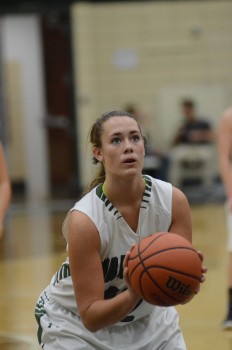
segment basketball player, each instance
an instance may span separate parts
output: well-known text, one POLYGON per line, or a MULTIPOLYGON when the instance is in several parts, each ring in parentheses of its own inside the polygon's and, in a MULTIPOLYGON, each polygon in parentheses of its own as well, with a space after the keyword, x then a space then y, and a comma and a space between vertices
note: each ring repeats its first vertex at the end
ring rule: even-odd
POLYGON ((4 221, 9 205, 11 197, 11 187, 9 178, 8 173, 3 147, 1 143, 0 144, 0 239, 3 235, 4 231, 4 221))
MULTIPOLYGON (((171 231, 181 235, 190 241, 192 233, 190 209, 186 198, 182 192, 167 183, 142 174, 144 155, 144 142, 140 127, 131 114, 121 111, 114 111, 102 115, 92 126, 90 133, 94 163, 99 163, 100 173, 92 183, 89 192, 82 197, 69 212, 63 226, 63 233, 67 240, 68 259, 54 276, 46 290, 40 296, 35 311, 38 324, 38 337, 41 347, 45 350, 114 350, 119 349, 142 350, 185 350, 186 346, 178 322, 178 314, 174 307, 156 307, 140 299, 130 286, 127 275, 127 264, 131 247, 143 238, 160 231, 171 231)), ((206 269, 202 267, 202 280, 203 282, 206 269)))
POLYGON ((232 329, 232 180, 231 163, 232 141, 232 106, 223 112, 219 126, 218 137, 219 162, 222 181, 224 185, 225 190, 227 199, 226 202, 227 226, 228 230, 228 250, 229 254, 228 275, 228 306, 227 315, 224 321, 222 326, 224 330, 232 329))

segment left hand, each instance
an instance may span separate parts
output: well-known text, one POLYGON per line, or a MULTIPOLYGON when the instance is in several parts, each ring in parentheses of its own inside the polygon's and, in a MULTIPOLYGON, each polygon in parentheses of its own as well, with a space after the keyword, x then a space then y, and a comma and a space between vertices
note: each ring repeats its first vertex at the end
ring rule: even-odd
MULTIPOLYGON (((205 273, 207 272, 207 268, 206 267, 202 265, 202 270, 201 283, 205 282, 205 273)), ((201 251, 197 251, 198 254, 201 260, 202 263, 204 259, 204 257, 203 252, 201 251)))
POLYGON ((3 223, 1 221, 0 223, 0 239, 3 237, 4 231, 3 223))
POLYGON ((125 256, 123 263, 123 276, 126 282, 129 292, 133 293, 131 294, 135 294, 137 295, 133 289, 130 283, 128 276, 128 263, 130 256, 130 254, 132 250, 136 244, 133 244, 130 249, 131 250, 128 250, 125 256))

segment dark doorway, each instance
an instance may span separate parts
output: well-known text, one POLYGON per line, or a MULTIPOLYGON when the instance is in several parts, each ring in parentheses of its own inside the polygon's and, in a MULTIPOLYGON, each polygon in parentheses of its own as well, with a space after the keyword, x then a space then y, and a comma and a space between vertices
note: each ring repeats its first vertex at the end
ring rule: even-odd
POLYGON ((69 11, 52 11, 47 14, 41 15, 41 23, 43 50, 44 57, 45 85, 46 106, 47 114, 44 119, 45 126, 47 131, 48 153, 48 157, 51 193, 53 198, 76 197, 79 190, 78 185, 77 163, 76 140, 76 126, 74 108, 74 104, 72 59, 71 42, 70 19, 69 11))

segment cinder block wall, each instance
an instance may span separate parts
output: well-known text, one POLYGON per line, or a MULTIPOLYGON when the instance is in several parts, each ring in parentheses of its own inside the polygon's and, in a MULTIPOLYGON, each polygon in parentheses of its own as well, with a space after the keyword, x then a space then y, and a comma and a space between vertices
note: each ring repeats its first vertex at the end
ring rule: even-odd
POLYGON ((208 117, 216 128, 220 114, 232 101, 232 22, 231 18, 232 8, 232 1, 202 1, 186 2, 146 2, 102 4, 76 4, 72 7, 73 41, 76 87, 76 108, 78 117, 77 130, 79 137, 79 148, 81 163, 81 175, 82 183, 86 184, 93 176, 93 171, 86 141, 89 128, 95 119, 103 112, 114 109, 123 108, 127 103, 134 102, 150 116, 144 128, 149 130, 150 140, 154 147, 165 150, 169 147, 174 132, 181 120, 179 105, 180 99, 184 97, 193 97, 196 101, 200 114, 208 117))

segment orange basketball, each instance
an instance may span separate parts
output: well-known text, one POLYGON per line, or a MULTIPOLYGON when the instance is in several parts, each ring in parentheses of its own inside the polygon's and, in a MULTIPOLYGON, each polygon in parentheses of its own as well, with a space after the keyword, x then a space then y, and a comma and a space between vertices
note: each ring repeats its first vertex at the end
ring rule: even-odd
POLYGON ((163 306, 170 306, 187 303, 192 299, 199 289, 200 281, 202 273, 201 270, 202 265, 201 260, 196 250, 191 243, 180 235, 168 232, 159 232, 143 239, 135 246, 131 252, 128 264, 128 274, 131 285, 136 292, 141 298, 154 305, 163 306))

